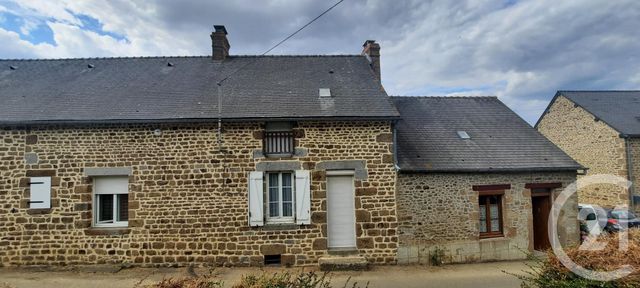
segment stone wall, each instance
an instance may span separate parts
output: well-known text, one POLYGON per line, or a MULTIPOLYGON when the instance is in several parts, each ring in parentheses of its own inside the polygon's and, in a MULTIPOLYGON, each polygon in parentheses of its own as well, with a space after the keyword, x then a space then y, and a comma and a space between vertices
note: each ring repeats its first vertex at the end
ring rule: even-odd
MULTIPOLYGON (((634 186, 634 195, 640 195, 640 187, 638 186, 640 183, 640 138, 632 138, 628 139, 631 150, 632 159, 631 160, 633 172, 633 177, 632 181, 634 186)), ((635 206, 634 208, 637 213, 640 213, 640 201, 638 201, 638 197, 636 196, 635 206)))
POLYGON ((317 263, 318 258, 327 255, 326 234, 325 167, 338 160, 358 160, 366 165, 365 178, 356 181, 357 244, 360 255, 377 264, 395 263, 397 250, 395 190, 396 177, 393 164, 390 122, 348 122, 300 122, 295 130, 298 151, 292 159, 267 159, 261 156, 263 123, 224 123, 222 153, 217 144, 216 124, 143 125, 44 126, 0 128, 0 258, 3 266, 28 265, 131 264, 147 266, 189 265, 263 265, 263 254, 282 254, 282 263, 286 265, 307 265, 317 263), (303 169, 312 170, 312 225, 248 228, 247 201, 248 173, 262 163, 297 161, 303 169), (92 229, 92 178, 85 176, 85 168, 130 167, 132 172, 129 178, 129 227, 125 229, 92 229), (27 206, 30 176, 52 176, 52 209, 34 214, 27 206), (154 129, 162 129, 161 135, 154 135, 154 129))
MULTIPOLYGON (((593 115, 564 97, 560 95, 551 106, 548 113, 544 115, 537 127, 542 134, 582 165, 588 169, 586 176, 602 174, 608 174, 627 178, 627 170, 625 140, 619 137, 619 133, 605 123, 596 119, 593 115)), ((581 188, 579 192, 579 202, 587 204, 595 204, 607 207, 612 207, 618 205, 628 205, 628 193, 625 188, 609 184, 591 185, 581 188)))
MULTIPOLYGON (((543 173, 467 174, 446 173, 422 174, 402 174, 398 175, 397 192, 399 235, 398 264, 414 263, 430 264, 430 256, 435 254, 437 249, 443 249, 445 263, 458 263, 500 260, 523 259, 527 256, 523 251, 531 251, 533 247, 533 221, 530 189, 524 188, 527 183, 561 183, 563 187, 552 190, 554 199, 566 186, 575 181, 575 172, 543 173), (510 183, 511 189, 505 191, 503 198, 503 227, 504 237, 483 239, 479 238, 479 192, 473 190, 473 185, 498 185, 510 183)), ((577 203, 575 196, 566 204, 558 233, 562 244, 576 244, 579 240, 579 229, 577 219, 577 203)))

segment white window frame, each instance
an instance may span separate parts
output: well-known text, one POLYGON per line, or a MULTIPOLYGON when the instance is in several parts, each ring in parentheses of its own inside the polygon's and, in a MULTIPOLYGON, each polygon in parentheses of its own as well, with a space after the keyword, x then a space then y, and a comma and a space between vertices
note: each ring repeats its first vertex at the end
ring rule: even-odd
POLYGON ((128 227, 128 221, 116 221, 117 219, 119 204, 117 197, 119 195, 129 195, 128 183, 128 176, 97 176, 93 178, 93 187, 94 187, 92 195, 93 211, 93 227, 107 228, 114 227, 128 227), (102 222, 98 221, 99 213, 98 208, 99 210, 100 204, 97 195, 113 195, 113 202, 112 221, 108 222, 102 222), (127 191, 98 191, 97 187, 96 182, 107 178, 123 178, 127 180, 127 191))
POLYGON ((296 214, 295 188, 295 171, 271 171, 265 173, 266 183, 266 187, 265 191, 266 197, 266 207, 265 211, 267 223, 294 223, 296 214), (292 207, 291 216, 281 216, 283 212, 283 184, 282 186, 283 173, 290 173, 291 193, 291 205, 292 207), (281 215, 275 216, 270 215, 270 203, 271 205, 270 196, 270 187, 271 189, 270 176, 272 174, 278 174, 278 200, 279 214, 281 215))

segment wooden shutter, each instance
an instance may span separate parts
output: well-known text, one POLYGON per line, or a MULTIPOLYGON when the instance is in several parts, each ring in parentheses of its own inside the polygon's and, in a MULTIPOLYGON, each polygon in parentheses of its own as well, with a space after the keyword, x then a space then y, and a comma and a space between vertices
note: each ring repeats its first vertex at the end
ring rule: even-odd
POLYGON ((31 177, 30 180, 30 192, 29 209, 47 209, 51 208, 51 177, 31 177))
POLYGON ((253 227, 258 226, 264 226, 264 217, 263 208, 264 204, 263 199, 264 192, 263 183, 263 172, 257 171, 251 171, 249 177, 249 193, 248 197, 249 211, 249 226, 253 227))
POLYGON ((295 173, 295 189, 296 199, 295 197, 296 205, 296 223, 299 225, 307 225, 311 223, 310 218, 310 208, 311 204, 310 197, 311 199, 310 188, 310 172, 307 170, 296 170, 295 173))

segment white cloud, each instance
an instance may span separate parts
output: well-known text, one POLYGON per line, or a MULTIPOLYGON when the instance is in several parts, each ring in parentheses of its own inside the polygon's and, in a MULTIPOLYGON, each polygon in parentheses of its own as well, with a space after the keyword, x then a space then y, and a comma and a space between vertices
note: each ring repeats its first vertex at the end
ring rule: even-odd
MULTIPOLYGON (((414 94, 434 95, 446 91, 463 91, 448 94, 496 95, 530 122, 534 122, 557 89, 639 89, 640 75, 636 67, 640 60, 640 3, 635 0, 603 1, 585 1, 525 0, 506 6, 500 1, 417 1, 352 0, 345 2, 274 52, 288 54, 358 53, 364 39, 378 39, 382 47, 383 82, 387 91, 392 95, 414 94)), ((179 1, 162 0, 150 1, 28 1, 16 2, 19 11, 12 11, 36 23, 49 26, 54 34, 55 45, 43 44, 34 45, 20 39, 18 34, 0 29, 0 40, 9 45, 0 46, 0 58, 23 57, 66 57, 164 55, 201 55, 210 53, 210 33, 212 24, 226 24, 228 30, 233 54, 259 54, 332 4, 324 1, 302 0, 276 0, 256 2, 251 0, 206 2, 193 0, 179 1), (86 29, 77 15, 86 15, 100 21, 103 31, 124 36, 126 41, 86 29)))
POLYGON ((26 36, 30 35, 32 31, 38 27, 38 23, 34 22, 35 21, 27 20, 25 19, 23 24, 20 28, 20 32, 21 34, 26 36))

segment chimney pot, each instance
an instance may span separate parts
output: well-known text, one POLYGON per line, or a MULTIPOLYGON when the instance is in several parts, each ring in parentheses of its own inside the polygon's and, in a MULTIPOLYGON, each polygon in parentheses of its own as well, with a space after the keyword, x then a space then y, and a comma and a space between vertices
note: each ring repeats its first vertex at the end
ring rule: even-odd
POLYGON ((211 33, 212 47, 212 59, 216 61, 221 61, 226 59, 229 55, 230 45, 227 38, 227 31, 224 25, 214 25, 214 32, 211 33))
POLYGON ((370 66, 378 80, 381 80, 380 59, 380 45, 374 40, 366 40, 363 45, 363 50, 361 54, 367 57, 367 59, 369 62, 370 66))
POLYGON ((214 25, 215 32, 222 32, 226 35, 228 34, 224 25, 214 25))

